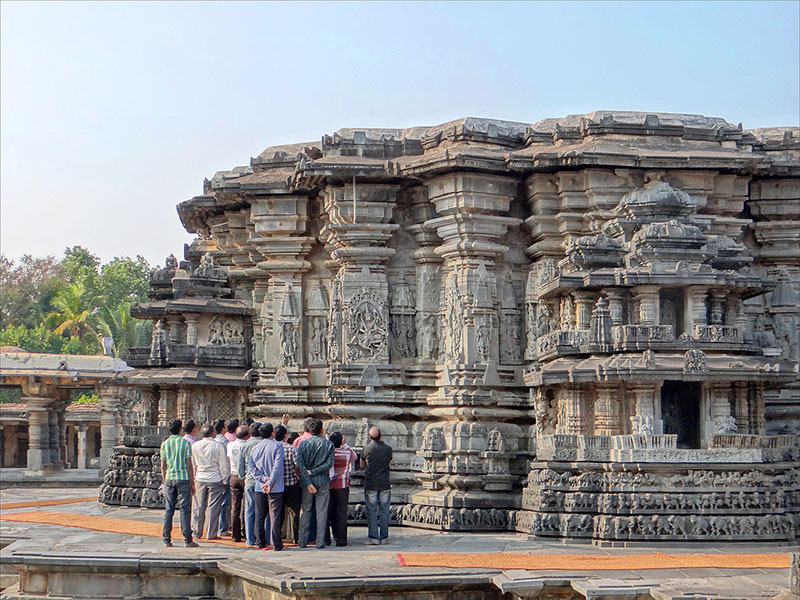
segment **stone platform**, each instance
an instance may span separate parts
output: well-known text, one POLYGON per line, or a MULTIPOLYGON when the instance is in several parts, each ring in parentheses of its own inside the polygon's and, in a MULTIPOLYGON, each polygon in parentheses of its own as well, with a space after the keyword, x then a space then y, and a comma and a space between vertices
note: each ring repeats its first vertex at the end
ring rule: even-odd
POLYGON ((23 487, 72 488, 76 487, 95 488, 103 481, 103 471, 99 469, 64 469, 56 470, 42 474, 33 474, 21 468, 2 468, 0 472, 0 479, 3 487, 23 487))
MULTIPOLYGON (((655 549, 646 547, 619 549, 543 540, 515 533, 442 533, 399 527, 390 530, 391 545, 383 547, 364 546, 365 527, 350 527, 350 547, 324 550, 289 548, 281 554, 203 542, 199 549, 164 548, 158 538, 107 533, 78 528, 0 521, 2 569, 11 567, 24 574, 22 586, 13 583, 2 592, 2 600, 50 598, 165 598, 176 599, 200 596, 210 598, 351 598, 355 596, 374 598, 459 598, 490 599, 532 597, 585 598, 656 598, 660 600, 684 598, 789 598, 789 569, 715 569, 596 571, 524 571, 401 566, 395 554, 406 552, 455 552, 564 554, 566 562, 570 554, 654 554, 655 549)), ((3 509, 3 514, 34 510, 71 513, 159 523, 163 513, 140 508, 102 506, 94 501, 41 508, 3 509)), ((3 488, 0 494, 2 504, 81 496, 85 490, 3 488)), ((746 544, 705 544, 686 547, 661 544, 656 548, 661 552, 735 553, 785 551, 746 544)))

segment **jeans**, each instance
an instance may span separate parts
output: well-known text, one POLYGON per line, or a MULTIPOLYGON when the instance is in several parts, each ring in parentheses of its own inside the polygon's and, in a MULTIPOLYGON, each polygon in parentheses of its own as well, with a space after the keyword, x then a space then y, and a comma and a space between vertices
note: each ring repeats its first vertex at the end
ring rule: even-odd
POLYGON ((316 527, 316 533, 315 544, 317 548, 325 548, 325 533, 327 528, 328 518, 328 509, 330 490, 330 483, 328 481, 317 488, 316 494, 311 494, 306 487, 302 487, 302 499, 300 523, 299 545, 302 549, 307 546, 311 524, 311 517, 312 503, 315 503, 316 527))
POLYGON ((219 532, 226 532, 230 530, 231 526, 231 492, 230 485, 225 485, 223 492, 221 509, 219 523, 219 532))
MULTIPOLYGON (((336 546, 345 546, 348 544, 347 539, 347 515, 349 492, 349 488, 330 489, 329 512, 329 518, 330 526, 336 546)), ((331 543, 326 531, 326 543, 331 543)))
POLYGON ((244 480, 239 478, 237 475, 232 475, 230 480, 231 502, 230 520, 232 532, 232 537, 233 541, 241 541, 244 528, 244 504, 243 500, 244 490, 244 480))
POLYGON ((271 492, 268 494, 258 491, 255 495, 255 538, 256 544, 260 549, 270 545, 277 551, 284 549, 281 534, 283 511, 283 492, 275 493, 271 492))
POLYGON ((191 517, 191 493, 190 482, 187 480, 167 480, 164 484, 163 489, 166 510, 164 516, 163 522, 162 539, 165 544, 171 542, 171 532, 174 513, 177 505, 179 509, 181 529, 182 534, 186 543, 192 542, 191 517))
MULTIPOLYGON (((251 487, 245 486, 244 490, 245 518, 245 530, 246 544, 249 546, 256 546, 255 531, 255 504, 256 486, 251 487)), ((265 530, 270 530, 270 523, 268 512, 265 519, 265 530)))
POLYGON ((297 543, 299 538, 299 520, 302 494, 299 482, 298 484, 286 486, 284 492, 284 522, 283 529, 284 533, 283 537, 297 543))
POLYGON ((368 537, 372 540, 382 542, 388 539, 388 531, 390 516, 389 510, 391 498, 391 490, 364 490, 368 527, 368 537))
POLYGON ((194 522, 194 533, 197 538, 202 537, 206 523, 208 527, 206 539, 210 539, 218 537, 219 529, 218 531, 220 513, 224 486, 223 482, 196 482, 197 489, 194 522))

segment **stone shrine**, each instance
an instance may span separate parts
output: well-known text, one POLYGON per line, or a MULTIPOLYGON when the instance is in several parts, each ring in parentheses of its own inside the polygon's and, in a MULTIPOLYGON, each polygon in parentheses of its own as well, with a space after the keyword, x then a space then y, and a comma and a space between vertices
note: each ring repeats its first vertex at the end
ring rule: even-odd
POLYGON ((444 530, 514 530, 542 536, 579 537, 611 543, 641 540, 793 540, 800 534, 798 448, 798 295, 800 276, 800 130, 791 127, 745 130, 722 119, 691 115, 599 111, 531 124, 468 118, 436 126, 404 129, 343 129, 318 141, 269 148, 244 166, 218 173, 204 184, 203 194, 177 205, 181 222, 197 239, 152 276, 152 301, 132 309, 133 316, 156 320, 152 347, 133 350, 129 364, 140 368, 127 380, 145 393, 144 426, 162 425, 175 416, 200 420, 237 415, 276 422, 288 411, 295 429, 306 415, 324 419, 327 432, 342 430, 352 447, 363 446, 369 425, 377 425, 394 449, 392 509, 399 523, 444 530))

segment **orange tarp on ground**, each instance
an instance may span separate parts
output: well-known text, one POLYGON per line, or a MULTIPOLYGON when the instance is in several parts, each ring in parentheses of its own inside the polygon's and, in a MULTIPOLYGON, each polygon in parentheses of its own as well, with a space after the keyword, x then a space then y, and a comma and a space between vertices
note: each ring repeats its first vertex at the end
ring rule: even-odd
POLYGON ((30 501, 10 503, 6 503, 0 502, 0 511, 13 509, 33 507, 51 506, 86 502, 93 501, 97 501, 97 496, 95 496, 76 498, 72 498, 48 500, 30 501))
POLYGON ((753 554, 667 554, 658 553, 615 555, 571 554, 454 553, 404 553, 396 555, 402 566, 435 567, 541 570, 631 570, 654 569, 714 568, 739 569, 775 569, 790 568, 790 555, 773 553, 753 554))

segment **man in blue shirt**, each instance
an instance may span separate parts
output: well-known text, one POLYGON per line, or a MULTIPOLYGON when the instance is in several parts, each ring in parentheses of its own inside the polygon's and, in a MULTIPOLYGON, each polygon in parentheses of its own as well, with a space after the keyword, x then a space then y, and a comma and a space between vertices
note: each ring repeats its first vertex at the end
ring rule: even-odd
POLYGON ((284 453, 283 445, 274 439, 274 432, 272 424, 266 423, 261 429, 263 441, 254 448, 248 458, 248 468, 252 470, 256 485, 255 504, 255 544, 263 550, 267 545, 264 522, 268 507, 270 520, 270 539, 273 550, 278 551, 283 549, 281 534, 283 515, 284 469, 284 453))

